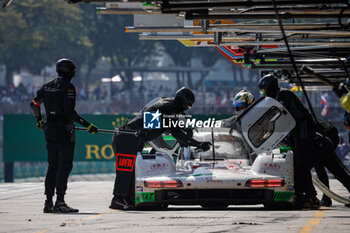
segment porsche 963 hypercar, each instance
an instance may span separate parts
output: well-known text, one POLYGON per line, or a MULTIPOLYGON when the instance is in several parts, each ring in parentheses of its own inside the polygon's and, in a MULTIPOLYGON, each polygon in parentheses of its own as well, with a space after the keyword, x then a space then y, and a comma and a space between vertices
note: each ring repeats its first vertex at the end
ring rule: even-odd
POLYGON ((241 116, 238 123, 239 132, 235 130, 223 128, 202 128, 194 130, 194 138, 200 141, 211 141, 213 145, 210 150, 204 152, 188 147, 181 148, 177 142, 173 143, 161 139, 150 142, 151 147, 145 148, 142 154, 137 156, 135 167, 135 181, 134 198, 136 207, 146 207, 165 208, 169 205, 199 205, 205 208, 225 208, 230 205, 241 205, 262 204, 267 208, 279 206, 288 206, 294 200, 293 173, 293 155, 290 148, 284 147, 274 149, 294 126, 295 122, 288 111, 278 102, 267 97, 260 99, 241 116))

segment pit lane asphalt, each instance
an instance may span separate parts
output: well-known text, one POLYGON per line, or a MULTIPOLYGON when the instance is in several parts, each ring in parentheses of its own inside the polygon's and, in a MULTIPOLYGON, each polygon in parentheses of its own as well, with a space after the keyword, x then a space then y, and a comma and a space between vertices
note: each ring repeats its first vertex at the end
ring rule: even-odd
MULTIPOLYGON (((7 183, 0 183, 0 232, 33 232, 37 233, 54 232, 126 232, 130 233, 137 232, 196 232, 306 232, 350 232, 350 209, 339 203, 333 202, 333 207, 316 210, 292 211, 265 211, 262 205, 250 206, 231 206, 226 210, 204 210, 198 206, 171 206, 165 211, 125 211, 112 210, 108 208, 112 196, 113 180, 111 175, 107 180, 81 181, 70 182, 66 202, 73 207, 81 209, 79 214, 42 214, 44 199, 43 182, 7 183)), ((331 189, 342 196, 348 196, 347 190, 337 181, 331 178, 331 189)))

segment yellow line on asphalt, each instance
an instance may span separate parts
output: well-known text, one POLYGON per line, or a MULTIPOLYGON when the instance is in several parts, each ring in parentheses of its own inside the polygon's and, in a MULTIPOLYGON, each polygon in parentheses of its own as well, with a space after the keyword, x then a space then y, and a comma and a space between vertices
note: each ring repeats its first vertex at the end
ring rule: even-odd
POLYGON ((319 209, 323 211, 318 211, 314 213, 313 217, 308 221, 307 226, 305 226, 301 229, 300 233, 308 233, 312 232, 314 226, 319 225, 321 221, 321 219, 325 216, 326 210, 329 208, 325 207, 323 207, 319 209))
POLYGON ((326 211, 317 211, 314 215, 313 217, 316 218, 323 218, 325 214, 326 211))
POLYGON ((60 227, 66 227, 75 224, 83 222, 86 220, 96 219, 104 215, 109 214, 114 212, 118 212, 120 210, 112 210, 105 212, 90 216, 83 219, 77 219, 71 222, 67 223, 63 223, 56 225, 52 227, 37 231, 36 233, 45 233, 60 227))
POLYGON ((312 231, 313 229, 313 227, 311 226, 304 226, 300 232, 301 233, 308 233, 312 231))
POLYGON ((61 224, 60 224, 53 226, 53 227, 41 230, 40 230, 35 233, 45 233, 56 228, 57 228, 61 226, 61 224))
POLYGON ((311 219, 308 221, 308 225, 314 226, 315 225, 319 225, 321 220, 322 219, 311 219))

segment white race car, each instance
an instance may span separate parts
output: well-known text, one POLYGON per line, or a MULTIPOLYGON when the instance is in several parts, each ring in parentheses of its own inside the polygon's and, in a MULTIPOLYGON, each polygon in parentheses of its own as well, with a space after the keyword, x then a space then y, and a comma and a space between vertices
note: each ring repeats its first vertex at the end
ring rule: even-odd
POLYGON ((229 205, 250 204, 263 204, 267 208, 292 204, 294 198, 293 175, 293 153, 287 148, 283 148, 272 150, 288 133, 293 128, 295 123, 286 109, 275 100, 268 98, 262 98, 250 108, 246 112, 238 121, 241 128, 241 133, 223 128, 216 128, 196 130, 193 137, 200 141, 210 141, 214 144, 209 151, 203 152, 197 151, 192 148, 180 148, 178 143, 172 146, 161 140, 150 142, 152 148, 148 148, 148 153, 137 156, 135 167, 135 207, 142 207, 148 206, 160 208, 170 205, 200 205, 206 208, 225 208, 229 205), (258 154, 253 162, 249 152, 251 151, 248 145, 258 154), (291 120, 291 124, 281 124, 287 120, 291 120))

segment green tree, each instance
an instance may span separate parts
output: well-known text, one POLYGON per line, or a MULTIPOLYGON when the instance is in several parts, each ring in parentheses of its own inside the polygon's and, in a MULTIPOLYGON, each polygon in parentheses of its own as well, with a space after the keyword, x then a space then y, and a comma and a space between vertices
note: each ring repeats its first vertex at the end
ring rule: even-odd
POLYGON ((14 72, 20 69, 21 65, 24 61, 21 55, 22 54, 21 43, 25 41, 25 37, 22 32, 26 26, 26 23, 23 18, 21 13, 17 12, 14 8, 9 8, 8 10, 0 12, 0 64, 5 65, 6 69, 5 79, 7 84, 12 84, 12 76, 14 72))
POLYGON ((150 65, 152 61, 152 57, 155 53, 154 42, 146 42, 138 40, 137 34, 125 34, 125 25, 132 25, 132 16, 108 15, 100 15, 96 14, 96 5, 88 4, 79 4, 83 12, 83 24, 89 30, 86 30, 86 35, 91 43, 92 45, 84 50, 81 59, 84 60, 87 66, 87 74, 84 81, 85 88, 89 85, 92 73, 101 57, 106 57, 110 59, 113 70, 111 75, 119 74, 123 83, 123 89, 130 89, 134 86, 133 79, 133 67, 140 66, 150 65))
POLYGON ((102 55, 102 51, 105 46, 104 41, 104 37, 106 36, 105 32, 105 28, 106 20, 101 16, 96 14, 96 5, 92 4, 79 4, 80 8, 83 12, 82 17, 82 22, 84 26, 87 30, 86 31, 86 35, 91 43, 92 45, 83 50, 83 54, 80 58, 87 66, 87 73, 84 78, 84 84, 85 88, 88 88, 92 72, 95 69, 98 62, 102 55))
POLYGON ((1 17, 10 19, 3 21, 0 30, 0 36, 1 46, 1 53, 7 55, 1 58, 1 62, 7 67, 6 80, 7 84, 12 83, 13 72, 25 69, 34 74, 39 74, 44 67, 53 64, 53 62, 62 57, 67 57, 71 58, 80 66, 80 58, 86 48, 92 46, 86 34, 86 29, 82 23, 82 12, 78 6, 74 5, 69 5, 62 1, 58 0, 24 0, 15 2, 9 9, 1 12, 1 17), (11 17, 15 17, 17 23, 13 29, 11 17), (10 40, 3 39, 10 36, 10 40), (9 43, 8 47, 5 43, 9 43), (5 33, 10 32, 10 35, 5 33))
MULTIPOLYGON (((191 61, 195 58, 199 58, 204 67, 209 68, 213 66, 220 57, 219 53, 213 48, 202 47, 198 47, 190 48, 192 47, 187 47, 183 45, 177 41, 161 41, 166 53, 172 58, 176 66, 181 67, 191 67, 192 65, 191 61)), ((209 71, 204 71, 206 72, 201 72, 201 78, 194 83, 192 79, 191 72, 186 73, 187 82, 185 82, 184 72, 176 72, 177 83, 178 87, 185 85, 191 89, 195 89, 198 90, 201 86, 206 77, 209 73, 209 71)))
POLYGON ((101 55, 111 58, 111 63, 115 73, 120 75, 123 85, 123 90, 129 90, 133 88, 134 84, 133 79, 133 67, 140 67, 152 65, 154 61, 153 58, 156 53, 155 42, 151 41, 140 41, 137 34, 129 34, 125 33, 125 25, 132 25, 132 16, 107 15, 103 16, 104 24, 102 35, 104 34, 101 51, 101 55))
MULTIPOLYGON (((191 67, 191 61, 194 57, 194 48, 190 48, 186 47, 179 42, 177 41, 162 41, 161 44, 162 44, 164 48, 164 52, 165 52, 171 57, 174 62, 176 67, 191 67)), ((185 81, 184 73, 179 70, 176 74, 177 88, 185 85, 191 89, 193 89, 191 74, 190 72, 187 72, 187 85, 185 81)))

